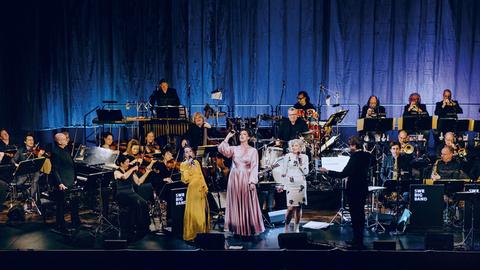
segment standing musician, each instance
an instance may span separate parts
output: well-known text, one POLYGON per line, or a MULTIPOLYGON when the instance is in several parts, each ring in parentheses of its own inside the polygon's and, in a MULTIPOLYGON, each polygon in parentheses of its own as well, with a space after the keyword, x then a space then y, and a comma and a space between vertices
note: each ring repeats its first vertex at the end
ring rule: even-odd
POLYGON ((346 192, 348 197, 353 231, 352 248, 359 249, 364 249, 363 240, 363 234, 365 223, 365 214, 364 210, 365 206, 366 198, 368 194, 368 173, 372 164, 373 156, 367 152, 363 152, 363 147, 360 138, 356 136, 353 136, 349 138, 348 142, 351 153, 350 159, 342 172, 330 171, 325 168, 320 168, 320 172, 327 173, 330 177, 339 178, 343 178, 348 177, 346 192))
POLYGON ((404 109, 403 116, 407 116, 424 115, 428 116, 429 115, 427 110, 426 105, 421 103, 421 98, 420 94, 416 93, 412 93, 409 97, 409 104, 405 105, 404 109))
POLYGON ((298 119, 297 109, 293 107, 288 109, 288 119, 282 119, 282 123, 281 121, 278 132, 278 139, 285 141, 289 141, 296 138, 304 132, 308 132, 308 127, 305 121, 298 119))
MULTIPOLYGON (((31 159, 43 157, 46 152, 42 149, 38 148, 35 144, 34 138, 32 134, 28 134, 24 136, 24 146, 19 147, 18 150, 13 159, 17 166, 20 162, 31 159)), ((31 183, 31 187, 30 194, 37 204, 39 203, 39 195, 38 197, 39 186, 40 172, 36 172, 29 175, 24 175, 16 177, 15 181, 17 184, 24 184, 30 177, 31 183)))
POLYGON ((398 180, 402 179, 405 174, 408 178, 411 174, 411 169, 409 165, 409 160, 405 155, 401 155, 401 147, 399 142, 391 142, 390 145, 390 151, 391 155, 386 156, 382 161, 381 172, 380 177, 383 183, 388 180, 398 180))
MULTIPOLYGON (((68 143, 66 136, 62 133, 57 133, 54 138, 55 140, 55 144, 52 148, 51 158, 53 174, 55 183, 55 192, 54 190, 56 205, 56 221, 57 229, 62 232, 66 231, 64 216, 64 210, 67 190, 73 188, 76 179, 75 172, 74 163, 72 158, 66 147, 68 143)), ((78 210, 79 204, 78 198, 73 197, 70 202, 72 226, 77 227, 81 224, 78 210)))
POLYGON ((188 185, 186 197, 186 203, 184 217, 184 222, 183 239, 186 241, 193 241, 196 237, 197 233, 207 233, 209 230, 210 219, 208 202, 207 197, 208 190, 202 171, 200 163, 194 159, 195 155, 193 149, 188 146, 184 148, 184 159, 186 160, 181 163, 180 168, 182 182, 188 185))
POLYGON ((200 112, 196 112, 193 116, 193 122, 189 124, 188 131, 184 134, 181 145, 184 147, 188 144, 192 149, 197 150, 198 146, 207 144, 208 133, 208 129, 210 129, 211 125, 205 121, 204 116, 200 112))
POLYGON ((370 118, 385 117, 385 107, 381 106, 378 97, 374 95, 371 95, 368 100, 366 105, 363 106, 360 118, 370 118))
POLYGON ((295 139, 288 142, 290 153, 286 154, 283 160, 283 170, 282 178, 284 181, 278 191, 281 192, 285 189, 287 198, 287 210, 285 218, 285 232, 289 232, 290 223, 293 216, 295 216, 294 227, 294 232, 299 232, 299 224, 302 214, 302 206, 307 205, 307 187, 306 176, 309 172, 309 159, 305 153, 305 145, 303 141, 298 139, 295 139))
POLYGON ((462 165, 460 162, 453 158, 454 154, 454 150, 452 146, 445 145, 441 151, 440 159, 437 160, 433 166, 431 178, 434 180, 445 179, 465 179, 469 177, 464 173, 462 169, 462 165))
POLYGON ((146 134, 145 139, 145 152, 148 154, 161 153, 160 146, 156 141, 155 138, 155 133, 152 131, 150 131, 146 134))
POLYGON ((114 177, 117 181, 117 190, 116 199, 122 207, 128 207, 129 211, 129 216, 128 220, 132 220, 132 223, 127 223, 127 226, 122 228, 122 231, 127 234, 127 238, 131 238, 133 236, 142 237, 149 232, 149 227, 150 223, 149 214, 147 203, 143 198, 134 191, 134 186, 141 186, 152 170, 154 162, 153 160, 146 168, 146 172, 139 178, 135 173, 140 167, 136 166, 131 167, 128 157, 124 155, 119 155, 115 164, 120 167, 114 172, 114 177))
POLYGON ((157 118, 178 118, 179 112, 177 108, 165 108, 159 107, 155 108, 155 106, 180 106, 180 101, 176 89, 170 88, 168 84, 165 79, 161 79, 155 90, 153 92, 150 97, 149 102, 152 107, 152 113, 156 115, 157 118))
POLYGON ((463 109, 462 109, 457 101, 452 99, 452 93, 450 89, 445 89, 443 92, 443 100, 436 103, 435 111, 434 114, 438 116, 440 118, 453 118, 457 119, 458 118, 458 114, 462 114, 463 113, 463 109))

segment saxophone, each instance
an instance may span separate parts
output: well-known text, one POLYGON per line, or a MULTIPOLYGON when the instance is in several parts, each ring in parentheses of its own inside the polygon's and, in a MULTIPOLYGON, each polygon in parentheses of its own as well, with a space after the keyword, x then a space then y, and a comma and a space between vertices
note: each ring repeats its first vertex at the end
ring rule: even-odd
POLYGON ((434 164, 432 168, 432 172, 431 176, 432 180, 437 180, 437 177, 439 177, 438 172, 438 164, 441 159, 437 159, 434 164))

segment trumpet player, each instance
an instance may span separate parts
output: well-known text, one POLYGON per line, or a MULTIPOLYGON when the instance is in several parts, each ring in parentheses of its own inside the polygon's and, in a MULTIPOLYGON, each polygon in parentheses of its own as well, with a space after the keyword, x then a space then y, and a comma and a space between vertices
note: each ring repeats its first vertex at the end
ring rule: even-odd
POLYGON ((454 158, 454 151, 453 147, 446 145, 441 151, 440 159, 437 160, 433 166, 431 178, 434 180, 445 179, 465 179, 469 177, 463 172, 462 168, 462 164, 454 158))
POLYGON ((460 106, 458 102, 452 99, 452 93, 450 89, 445 89, 443 92, 443 100, 438 102, 436 102, 436 105, 434 113, 436 115, 440 118, 458 118, 458 114, 462 114, 463 110, 460 106))
POLYGON ((428 116, 429 115, 426 108, 426 105, 421 103, 421 98, 420 94, 416 93, 412 93, 409 97, 409 104, 405 105, 404 109, 403 116, 424 115, 428 116))

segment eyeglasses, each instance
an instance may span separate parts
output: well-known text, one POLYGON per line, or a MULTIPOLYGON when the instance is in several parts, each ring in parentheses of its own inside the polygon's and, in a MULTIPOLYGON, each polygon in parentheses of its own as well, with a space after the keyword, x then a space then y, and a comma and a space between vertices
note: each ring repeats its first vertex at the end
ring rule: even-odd
POLYGON ((297 97, 297 100, 301 100, 306 98, 305 97, 297 97))

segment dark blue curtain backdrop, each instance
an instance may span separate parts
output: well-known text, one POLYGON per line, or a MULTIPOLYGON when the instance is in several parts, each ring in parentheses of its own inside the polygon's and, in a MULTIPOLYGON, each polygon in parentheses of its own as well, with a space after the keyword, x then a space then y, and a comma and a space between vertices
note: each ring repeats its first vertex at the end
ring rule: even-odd
MULTIPOLYGON (((368 95, 377 94, 383 103, 405 104, 409 93, 416 91, 421 92, 423 103, 438 101, 444 88, 452 89, 456 98, 462 102, 480 103, 480 0, 333 0, 329 1, 301 0, 167 0, 89 0, 25 1, 3 4, 0 10, 0 82, 2 125, 25 129, 33 129, 81 124, 83 114, 103 100, 116 100, 121 101, 147 99, 159 78, 165 78, 179 91, 182 102, 186 103, 186 85, 191 84, 193 105, 211 102, 209 93, 216 88, 225 88, 225 104, 279 104, 283 79, 288 87, 284 103, 294 103, 298 90, 308 90, 314 103, 318 103, 320 83, 340 94, 340 103, 365 103, 368 95)), ((464 117, 478 117, 478 108, 466 110, 464 117)))

